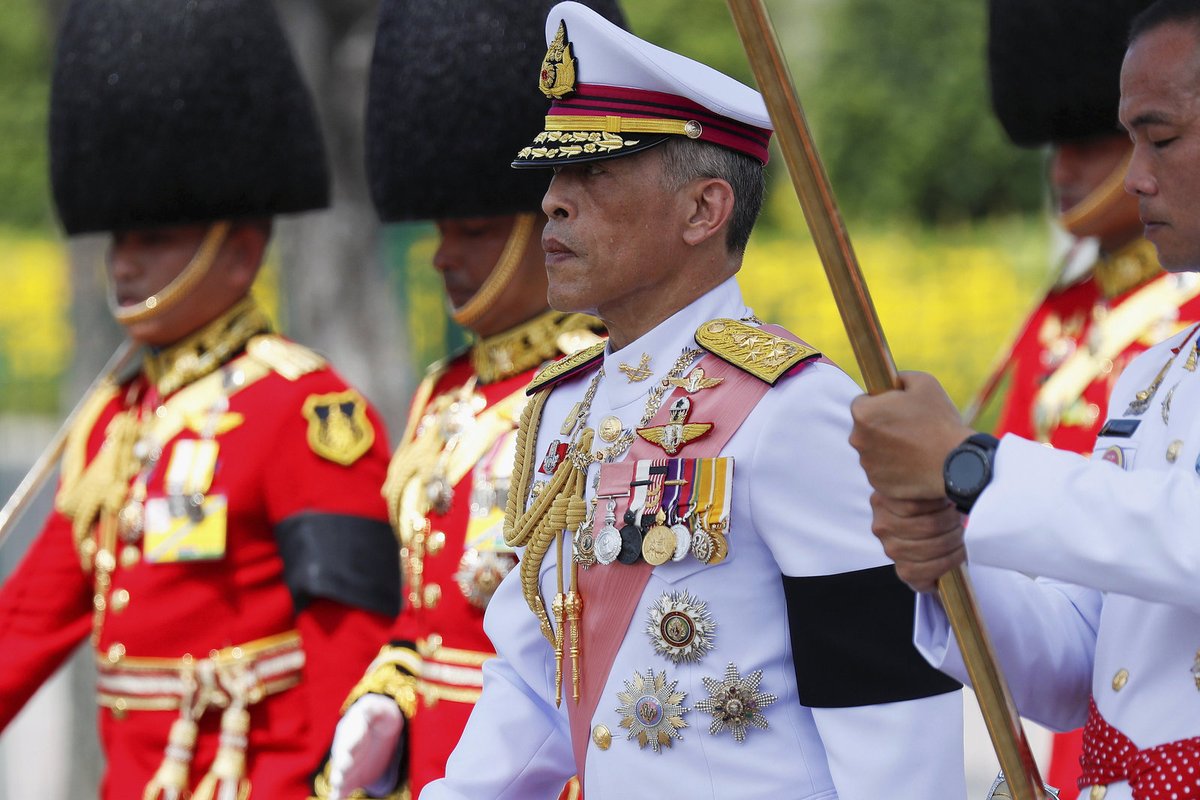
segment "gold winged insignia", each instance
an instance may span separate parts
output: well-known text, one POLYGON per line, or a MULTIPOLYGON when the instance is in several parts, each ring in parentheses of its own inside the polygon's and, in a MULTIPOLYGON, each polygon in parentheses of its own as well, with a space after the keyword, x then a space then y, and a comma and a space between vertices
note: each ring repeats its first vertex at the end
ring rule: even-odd
POLYGON ((703 367, 698 366, 690 372, 687 376, 667 379, 670 385, 686 389, 688 393, 693 394, 703 390, 715 387, 724 381, 724 377, 708 378, 703 367))
POLYGON ((666 425, 645 427, 636 429, 636 433, 645 440, 663 448, 667 455, 673 456, 678 453, 679 449, 710 432, 713 427, 713 423, 690 423, 686 421, 691 409, 691 401, 685 397, 679 397, 673 401, 669 411, 668 420, 666 425))
POLYGON ((575 92, 576 64, 571 51, 571 46, 566 33, 565 20, 561 22, 543 60, 539 77, 539 88, 545 96, 551 99, 562 99, 575 92))
POLYGON ((700 325, 695 334, 696 342, 703 348, 729 363, 772 385, 795 365, 803 361, 821 356, 819 351, 800 343, 733 319, 715 319, 700 325))

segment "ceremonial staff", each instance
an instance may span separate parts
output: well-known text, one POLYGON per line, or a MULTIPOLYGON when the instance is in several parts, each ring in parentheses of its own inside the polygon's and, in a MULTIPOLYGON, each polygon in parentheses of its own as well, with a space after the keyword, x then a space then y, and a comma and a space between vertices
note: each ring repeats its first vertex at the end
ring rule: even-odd
POLYGON ((4 543, 32 501, 51 474, 61 455, 69 434, 82 407, 99 387, 128 364, 138 349, 132 341, 125 341, 118 347, 105 366, 64 421, 42 453, 0 511, 0 547, 4 543))
MULTIPOLYGON (((774 30, 762 0, 726 0, 771 117, 787 165, 868 391, 874 395, 900 387, 896 368, 830 186, 813 141, 774 30)), ((939 594, 956 637, 1001 766, 1014 800, 1046 800, 1047 796, 1014 705, 981 620, 965 567, 959 566, 938 580, 939 594)))

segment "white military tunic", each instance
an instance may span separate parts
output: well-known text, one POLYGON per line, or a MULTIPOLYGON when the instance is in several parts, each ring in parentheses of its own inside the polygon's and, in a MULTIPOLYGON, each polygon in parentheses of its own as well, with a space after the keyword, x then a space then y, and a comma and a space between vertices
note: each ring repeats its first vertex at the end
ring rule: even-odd
MULTIPOLYGON (((982 493, 967 524, 966 545, 972 573, 987 624, 1021 714, 1062 731, 1085 723, 1090 693, 1106 721, 1126 735, 1141 749, 1200 735, 1200 684, 1193 670, 1200 644, 1200 476, 1200 379, 1192 353, 1197 342, 1190 329, 1143 353, 1128 366, 1113 389, 1109 419, 1089 460, 1015 437, 1005 436, 995 456, 993 481, 982 493), (1141 414, 1128 410, 1137 393, 1150 388, 1175 349, 1179 351, 1141 414), (1127 435, 1111 435, 1111 430, 1132 426, 1137 428, 1127 435)), ((934 665, 965 679, 961 660, 936 597, 924 594, 918 601, 916 643, 934 665)), ((1106 800, 1124 800, 1132 796, 1128 782, 1109 784, 1106 800)))
MULTIPOLYGON (((782 575, 827 575, 883 566, 887 559, 870 531, 869 489, 849 443, 849 402, 860 390, 842 371, 826 363, 813 363, 769 391, 721 452, 735 461, 728 559, 710 567, 692 556, 654 568, 624 637, 589 728, 602 723, 613 733, 609 750, 589 743, 583 785, 587 800, 638 797, 705 798, 928 798, 964 796, 960 692, 954 691, 914 700, 848 708, 808 708, 798 701, 782 575), (683 737, 657 752, 625 737, 617 695, 638 670, 645 676, 651 667, 686 692, 683 737), (716 625, 713 649, 697 663, 674 664, 656 652, 646 629, 649 607, 666 592, 684 590, 705 603, 716 625), (743 676, 762 670, 761 690, 779 697, 763 710, 769 729, 749 728, 745 741, 738 744, 727 731, 709 734, 710 715, 692 707, 709 696, 701 678, 720 679, 731 662, 743 676)), ((427 786, 422 800, 449 798, 550 798, 574 770, 567 707, 571 702, 569 669, 564 667, 567 700, 555 708, 554 656, 523 596, 516 569, 495 593, 484 624, 500 656, 485 667, 485 691, 448 766, 446 780, 427 786)), ((709 319, 750 317, 733 278, 620 351, 604 353, 603 374, 587 424, 595 429, 605 416, 616 415, 627 429, 639 426, 650 389, 657 385, 692 339, 698 326, 709 319), (638 366, 643 353, 650 355, 649 379, 629 382, 618 365, 638 366)), ((590 380, 590 375, 555 388, 545 407, 535 455, 539 463, 590 380)), ((541 589, 548 608, 557 590, 554 546, 541 567, 541 589)), ((602 599, 584 596, 583 614, 603 613, 602 599)), ((813 607, 811 615, 837 614, 837 608, 813 607)), ((590 569, 625 569, 617 563, 590 569)))

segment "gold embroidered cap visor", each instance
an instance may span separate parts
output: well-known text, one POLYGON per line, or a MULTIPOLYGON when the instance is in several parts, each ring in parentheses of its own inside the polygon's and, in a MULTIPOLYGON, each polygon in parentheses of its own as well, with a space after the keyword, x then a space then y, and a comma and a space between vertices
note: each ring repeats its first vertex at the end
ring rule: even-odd
POLYGON ((546 30, 548 49, 539 74, 539 88, 552 102, 543 128, 512 162, 514 168, 546 167, 616 157, 646 150, 675 135, 705 141, 740 152, 766 164, 772 125, 759 92, 705 65, 643 41, 577 2, 562 2, 549 11, 546 30))

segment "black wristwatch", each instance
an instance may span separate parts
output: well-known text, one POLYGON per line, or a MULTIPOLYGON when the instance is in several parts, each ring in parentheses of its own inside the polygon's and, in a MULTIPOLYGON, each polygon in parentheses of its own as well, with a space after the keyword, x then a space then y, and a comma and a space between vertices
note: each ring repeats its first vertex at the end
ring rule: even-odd
POLYGON ((943 472, 946 495, 962 513, 969 513, 979 496, 992 479, 994 455, 999 443, 995 437, 985 433, 975 433, 949 453, 944 463, 943 472))

